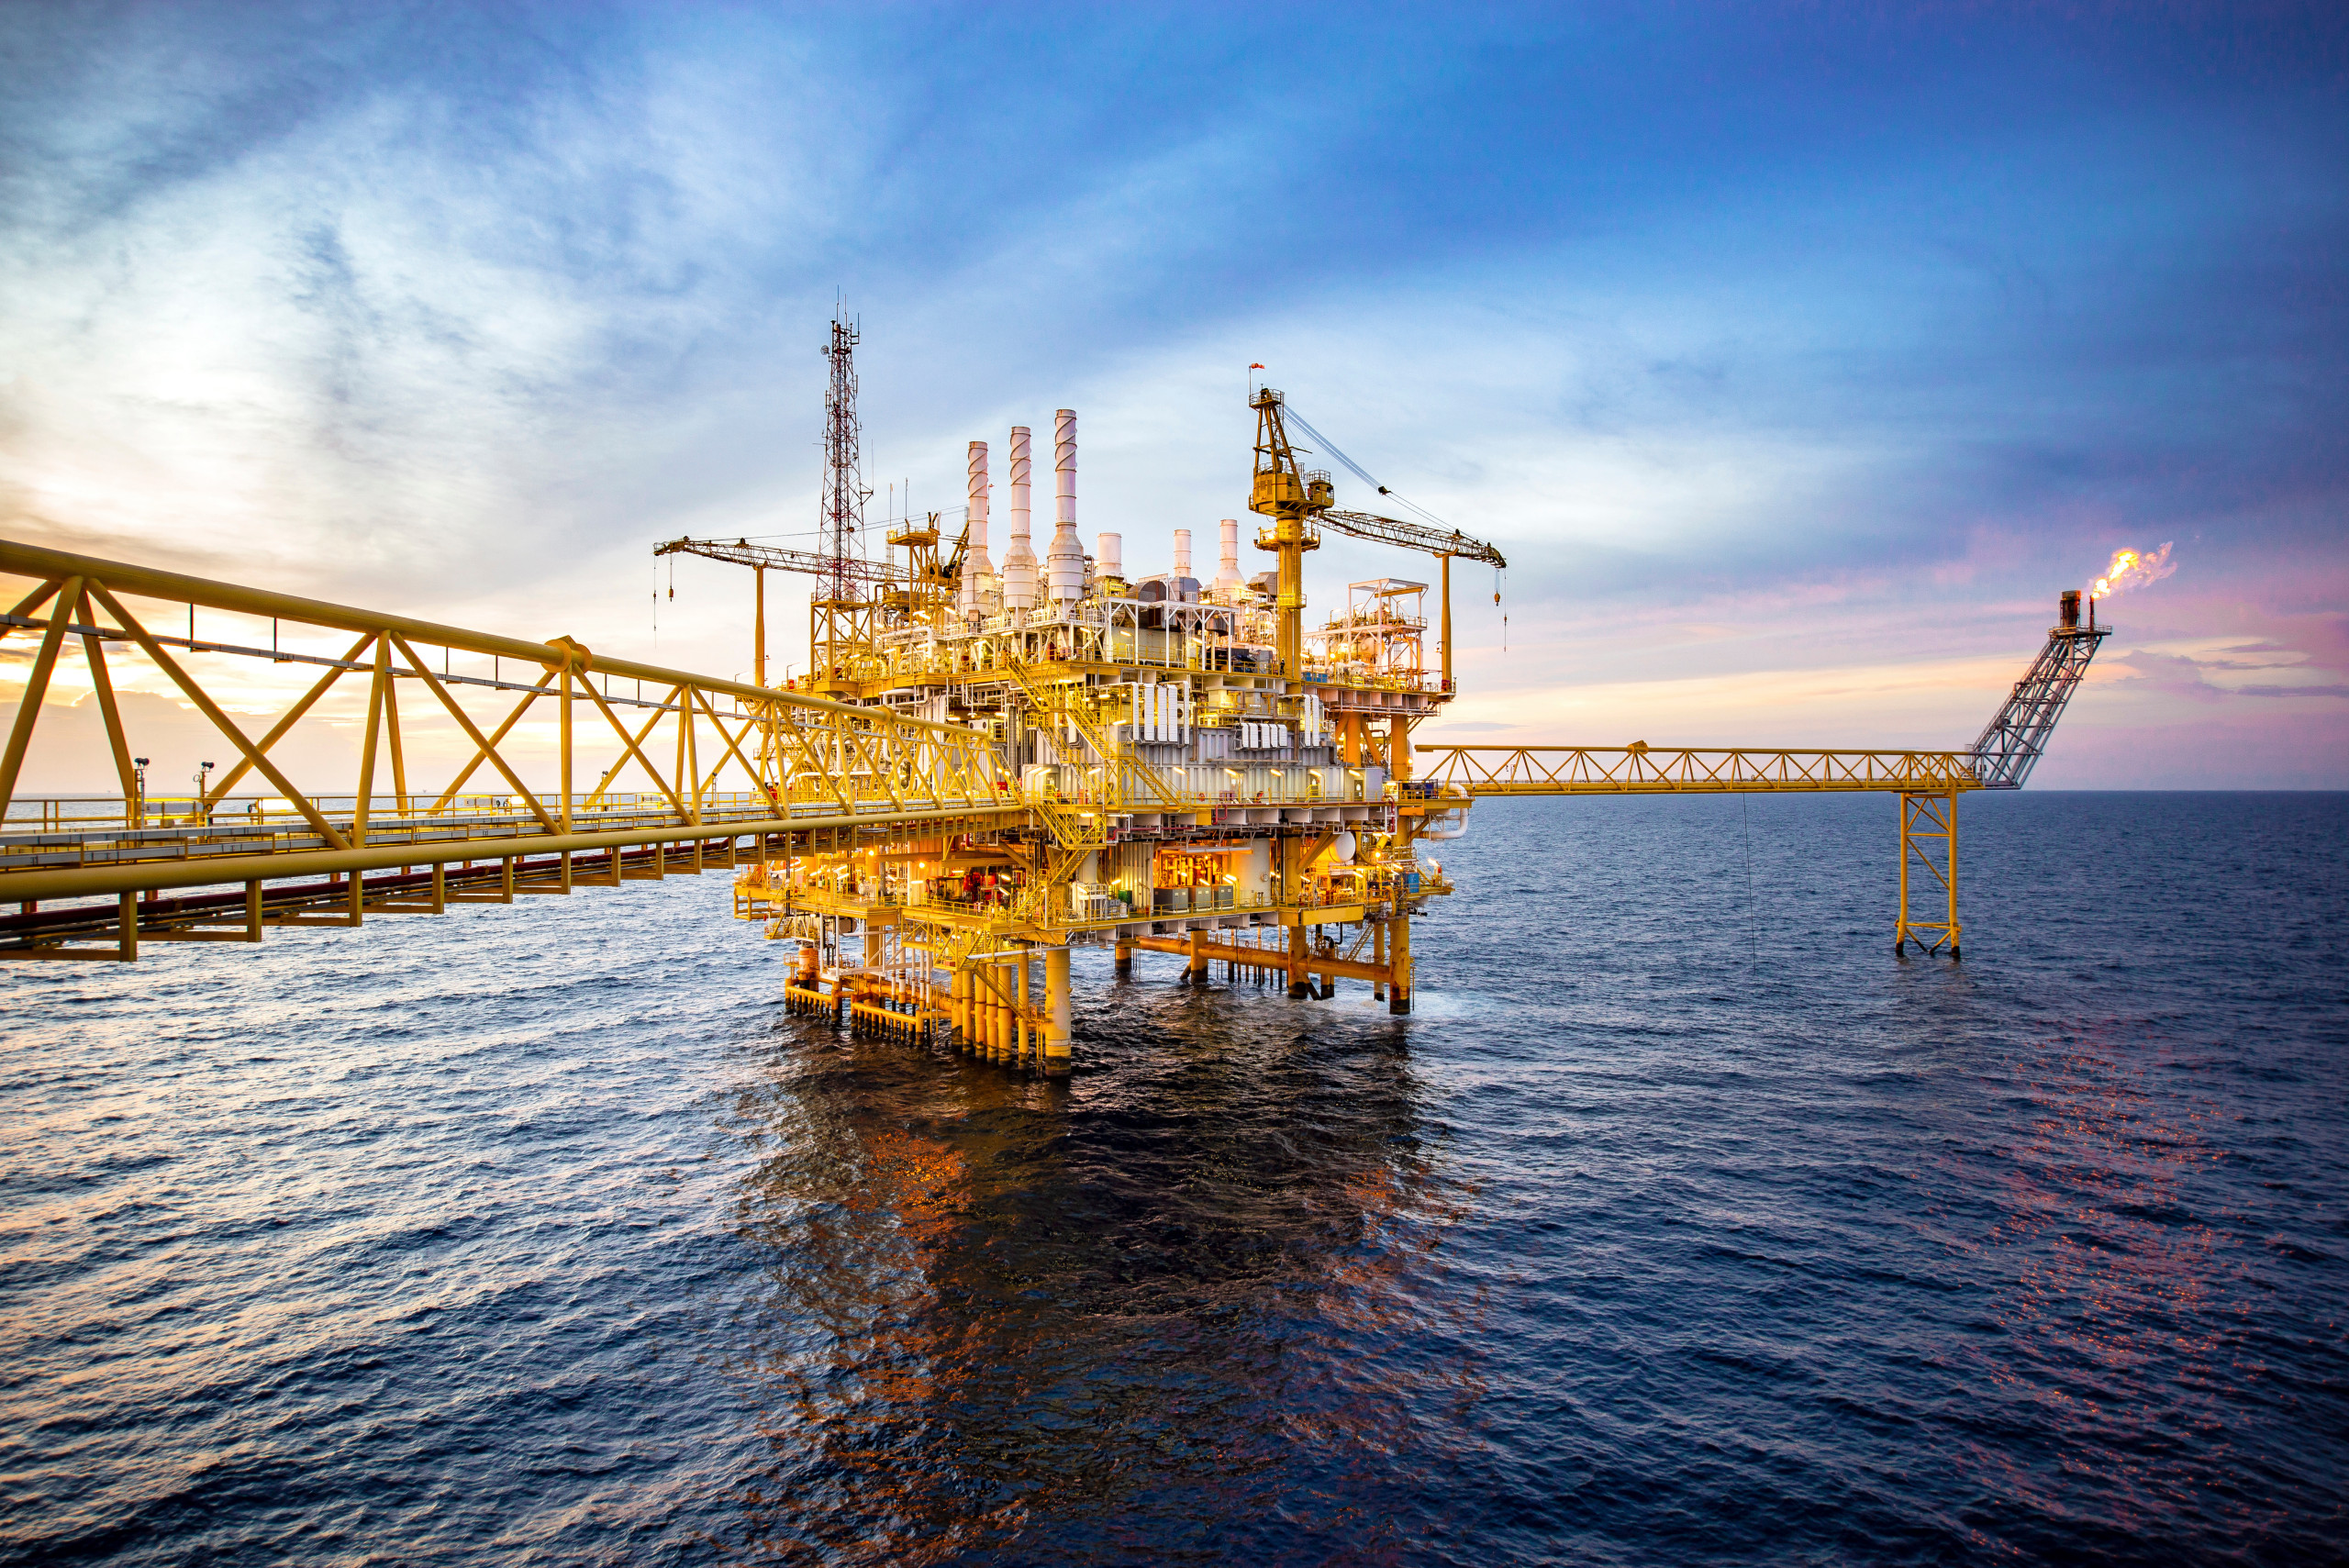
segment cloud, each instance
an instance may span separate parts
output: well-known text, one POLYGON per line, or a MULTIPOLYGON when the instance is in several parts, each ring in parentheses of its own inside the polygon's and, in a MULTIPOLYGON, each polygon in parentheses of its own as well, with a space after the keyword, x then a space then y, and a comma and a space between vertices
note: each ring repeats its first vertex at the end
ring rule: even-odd
POLYGON ((2220 647, 2202 651, 2174 652, 2149 648, 2124 652, 2110 662, 2110 669, 2131 672, 2114 684, 2141 684, 2154 691, 2197 702, 2217 702, 2231 698, 2336 698, 2349 694, 2349 685, 2328 678, 2343 673, 2310 662, 2306 652, 2263 642, 2220 647), (2292 676, 2284 681, 2244 678, 2253 674, 2292 676))
MULTIPOLYGON (((866 445, 876 486, 910 479, 924 505, 957 504, 962 443, 1080 407, 1083 527, 1122 530, 1137 568, 1163 559, 1168 532, 1239 513, 1252 437, 1241 368, 1253 361, 1386 484, 1509 552, 1504 605, 1461 572, 1462 663, 1477 700, 1606 690, 1620 712, 1787 733, 1940 734, 2013 678, 2062 586, 2081 583, 2116 550, 2176 539, 2185 572, 2122 603, 2132 644, 2091 690, 2148 725, 2317 706, 2343 678, 2341 528, 2349 475, 2338 410, 2349 401, 2349 159, 2337 117, 2339 36, 2315 25, 1919 12, 1858 28, 1826 13, 1729 12, 1660 21, 1593 13, 1383 13, 1373 24, 1310 28, 1321 92, 1295 90, 1296 17, 1119 11, 709 11, 588 7, 10 8, 0 30, 17 92, 0 117, 0 529, 84 550, 652 656, 646 546, 664 535, 791 532, 813 516, 822 324, 838 293, 863 316, 866 445), (2303 655, 2300 664, 2235 668, 2196 639, 2303 655), (1966 695, 1898 671, 1973 671, 1966 695)), ((660 629, 659 656, 727 673, 746 662, 747 584, 689 562, 660 629)), ((1312 567, 1317 603, 1351 579, 1426 569, 1333 536, 1312 567)))

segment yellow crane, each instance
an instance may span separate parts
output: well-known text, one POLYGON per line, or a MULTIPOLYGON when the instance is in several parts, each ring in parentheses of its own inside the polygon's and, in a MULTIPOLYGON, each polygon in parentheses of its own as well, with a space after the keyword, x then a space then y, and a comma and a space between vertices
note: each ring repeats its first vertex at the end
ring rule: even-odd
POLYGON ((1282 393, 1268 387, 1257 390, 1250 402, 1259 417, 1250 509, 1274 520, 1271 531, 1259 533, 1258 547, 1275 552, 1277 561, 1276 602, 1280 616, 1278 656, 1292 693, 1300 689, 1303 633, 1302 554, 1319 546, 1319 529, 1328 528, 1367 541, 1389 544, 1433 555, 1442 562, 1440 654, 1443 691, 1452 690, 1453 641, 1450 594, 1451 562, 1456 556, 1506 569, 1507 560, 1496 547, 1461 532, 1336 506, 1333 481, 1328 471, 1303 469, 1286 429, 1292 421, 1384 495, 1392 493, 1355 467, 1289 408, 1282 393))

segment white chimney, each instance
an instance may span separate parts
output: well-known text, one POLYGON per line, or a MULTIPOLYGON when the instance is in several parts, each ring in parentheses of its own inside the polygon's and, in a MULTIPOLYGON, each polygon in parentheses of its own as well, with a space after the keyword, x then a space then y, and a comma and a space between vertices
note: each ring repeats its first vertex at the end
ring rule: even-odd
POLYGON ((1003 569, 1003 595, 1006 609, 1032 609, 1037 600, 1037 562, 1030 545, 1030 429, 1026 427, 1013 427, 1009 436, 1009 539, 1003 569))
POLYGON ((1174 532, 1174 562, 1173 574, 1176 577, 1188 577, 1192 574, 1191 555, 1191 530, 1179 528, 1174 532))
POLYGON ((1121 560, 1121 533, 1105 532, 1097 535, 1097 571, 1099 577, 1123 577, 1121 560))
POLYGON ((1056 527, 1045 561, 1047 598, 1055 602, 1072 601, 1082 597, 1085 576, 1085 559, 1075 524, 1076 417, 1074 410, 1059 409, 1055 416, 1056 527))
POLYGON ((1219 572, 1212 587, 1216 596, 1226 601, 1235 601, 1243 590, 1244 583, 1239 565, 1239 523, 1237 519, 1228 518, 1220 520, 1220 559, 1219 572))
POLYGON ((994 572, 987 552, 989 494, 988 452, 986 443, 973 440, 968 446, 966 487, 969 522, 969 540, 963 565, 958 606, 966 615, 985 613, 985 579, 994 572))

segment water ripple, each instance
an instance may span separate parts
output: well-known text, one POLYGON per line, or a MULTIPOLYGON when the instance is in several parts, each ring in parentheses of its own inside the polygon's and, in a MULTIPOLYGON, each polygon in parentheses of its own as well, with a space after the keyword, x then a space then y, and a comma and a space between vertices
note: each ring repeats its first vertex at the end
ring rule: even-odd
POLYGON ((1354 990, 1324 1004, 1246 986, 1194 994, 1145 954, 1130 984, 1079 957, 1080 1071, 1052 1084, 809 1028, 777 1011, 784 955, 728 919, 719 879, 682 879, 343 932, 287 930, 259 950, 157 949, 139 965, 0 973, 0 1557, 25 1562, 2283 1562, 2335 1560, 2349 1529, 2349 1207, 2347 802, 2337 796, 2028 795, 1966 802, 1967 958, 1961 966, 1888 954, 1890 804, 1853 800, 1490 802, 1443 859, 1468 892, 1420 929, 1421 1013, 1397 1021, 1354 990))

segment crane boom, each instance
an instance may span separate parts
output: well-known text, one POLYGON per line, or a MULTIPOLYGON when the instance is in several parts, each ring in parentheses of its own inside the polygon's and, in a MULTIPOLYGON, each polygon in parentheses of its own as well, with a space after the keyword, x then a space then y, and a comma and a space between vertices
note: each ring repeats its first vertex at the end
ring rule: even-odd
POLYGON ((655 545, 655 556, 686 553, 729 563, 792 572, 829 578, 837 575, 846 580, 874 584, 886 584, 896 575, 887 563, 838 557, 823 553, 749 543, 740 539, 733 545, 683 537, 655 545))
POLYGON ((758 684, 766 684, 766 627, 764 573, 769 569, 797 573, 826 579, 836 595, 843 593, 848 583, 886 584, 895 577, 887 563, 779 547, 754 545, 740 538, 734 545, 684 537, 655 545, 655 557, 682 553, 754 568, 756 604, 754 614, 754 672, 758 684))
POLYGON ((1447 533, 1427 526, 1375 515, 1326 508, 1317 515, 1325 525, 1356 538, 1416 550, 1436 556, 1472 560, 1505 569, 1508 563, 1496 547, 1455 530, 1447 533))

